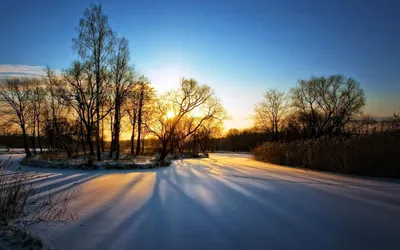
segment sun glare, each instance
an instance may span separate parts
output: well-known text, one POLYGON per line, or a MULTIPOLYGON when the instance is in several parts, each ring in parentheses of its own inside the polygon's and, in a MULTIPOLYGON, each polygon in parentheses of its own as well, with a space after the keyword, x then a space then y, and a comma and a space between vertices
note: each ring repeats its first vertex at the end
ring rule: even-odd
POLYGON ((167 118, 169 119, 174 117, 175 115, 174 111, 170 110, 172 111, 168 111, 167 114, 167 118))
POLYGON ((163 93, 172 89, 174 89, 178 87, 180 83, 180 79, 191 74, 189 70, 182 68, 184 67, 172 66, 167 66, 169 67, 164 67, 162 68, 149 70, 146 74, 149 78, 150 79, 152 84, 159 93, 163 93))

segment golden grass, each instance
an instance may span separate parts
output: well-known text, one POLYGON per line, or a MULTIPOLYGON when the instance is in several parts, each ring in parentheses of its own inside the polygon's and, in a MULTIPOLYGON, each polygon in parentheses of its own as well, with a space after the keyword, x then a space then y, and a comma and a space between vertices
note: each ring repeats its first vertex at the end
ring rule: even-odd
POLYGON ((381 133, 377 134, 359 135, 348 137, 323 138, 315 140, 309 140, 293 142, 269 142, 257 147, 253 150, 253 154, 256 160, 277 164, 295 166, 299 166, 312 169, 334 171, 348 173, 355 173, 359 174, 400 176, 400 134, 396 133, 381 133))

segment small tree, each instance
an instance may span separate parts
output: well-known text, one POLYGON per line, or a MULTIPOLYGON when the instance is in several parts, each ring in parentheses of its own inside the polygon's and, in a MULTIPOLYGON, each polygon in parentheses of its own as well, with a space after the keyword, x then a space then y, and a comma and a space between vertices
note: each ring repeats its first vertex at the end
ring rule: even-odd
POLYGON ((5 79, 0 85, 0 102, 7 107, 2 109, 5 115, 10 117, 10 121, 17 124, 20 128, 23 136, 24 149, 27 157, 32 155, 29 149, 27 129, 28 119, 30 112, 29 108, 30 102, 30 95, 32 83, 32 79, 11 78, 13 79, 5 79))
POLYGON ((269 89, 264 95, 264 99, 256 105, 255 110, 255 123, 256 127, 262 128, 263 130, 272 134, 274 139, 277 139, 277 137, 284 124, 284 119, 288 109, 288 104, 287 99, 284 92, 280 92, 275 89, 269 89))

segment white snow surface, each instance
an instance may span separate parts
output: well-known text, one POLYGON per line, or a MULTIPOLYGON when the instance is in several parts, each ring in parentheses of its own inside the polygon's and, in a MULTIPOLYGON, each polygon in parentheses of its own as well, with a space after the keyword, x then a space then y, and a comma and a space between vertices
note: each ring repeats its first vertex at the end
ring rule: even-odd
MULTIPOLYGON (((257 162, 248 155, 242 154, 211 154, 209 159, 196 159, 176 160, 170 167, 144 170, 105 170, 97 171, 27 168, 28 171, 37 172, 38 178, 30 181, 38 185, 40 192, 57 192, 66 188, 76 182, 80 183, 81 194, 77 199, 72 201, 69 210, 79 212, 79 220, 65 224, 52 224, 36 227, 33 233, 38 234, 48 246, 61 249, 400 249, 400 182, 395 180, 358 177, 292 168, 257 162)), ((11 155, 16 167, 23 155, 11 155)), ((2 159, 10 157, 1 154, 2 159)))

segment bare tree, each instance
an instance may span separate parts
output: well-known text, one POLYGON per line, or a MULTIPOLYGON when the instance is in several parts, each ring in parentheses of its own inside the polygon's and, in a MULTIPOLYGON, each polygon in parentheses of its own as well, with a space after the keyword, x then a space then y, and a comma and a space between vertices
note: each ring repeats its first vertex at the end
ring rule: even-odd
POLYGON ((136 155, 140 154, 143 150, 141 149, 143 146, 142 134, 148 130, 141 125, 145 124, 147 120, 148 121, 152 119, 154 115, 154 108, 153 103, 155 99, 155 94, 154 90, 151 86, 149 81, 145 76, 140 76, 133 87, 130 93, 125 106, 126 113, 128 114, 129 120, 132 128, 131 141, 131 155, 135 154, 134 139, 137 131, 136 151, 136 155))
POLYGON ((36 118, 35 120, 36 122, 36 127, 38 140, 38 144, 41 154, 43 151, 41 135, 40 130, 41 132, 41 120, 42 108, 44 107, 45 103, 44 104, 45 96, 45 92, 44 87, 42 83, 38 81, 35 81, 33 87, 33 94, 32 98, 34 102, 35 107, 34 110, 35 110, 34 114, 36 118))
POLYGON ((130 141, 130 154, 134 156, 134 144, 135 132, 137 122, 138 102, 138 92, 136 88, 135 88, 130 92, 129 97, 127 102, 125 105, 125 111, 127 112, 132 129, 132 131, 130 141))
POLYGON ((141 151, 140 149, 141 154, 144 154, 145 138, 147 133, 149 132, 147 127, 142 124, 146 124, 153 119, 154 114, 154 104, 157 97, 154 89, 151 85, 149 81, 145 81, 143 85, 139 85, 138 87, 142 90, 140 94, 141 94, 141 105, 139 102, 139 107, 141 106, 140 123, 141 125, 137 125, 142 129, 141 136, 141 151))
POLYGON ((60 148, 61 144, 60 140, 62 135, 61 134, 61 130, 60 123, 64 118, 68 116, 68 110, 63 104, 61 96, 62 84, 59 77, 56 74, 51 68, 47 66, 45 70, 44 82, 45 98, 46 106, 48 114, 48 122, 50 127, 47 129, 51 131, 49 137, 51 149, 60 148))
POLYGON ((31 79, 25 79, 13 78, 11 79, 5 79, 4 82, 0 83, 0 100, 6 107, 3 111, 5 115, 10 116, 10 120, 15 123, 19 125, 23 136, 24 147, 26 156, 31 156, 28 143, 27 126, 29 114, 30 96, 31 79))
POLYGON ((119 159, 120 151, 120 144, 121 122, 121 107, 128 97, 134 83, 133 78, 133 70, 129 66, 129 54, 128 41, 124 38, 117 40, 116 51, 112 61, 112 68, 111 70, 112 80, 114 84, 114 104, 115 108, 114 113, 114 130, 113 128, 114 139, 112 143, 111 152, 113 151, 113 146, 115 146, 116 153, 115 158, 117 160, 119 159))
MULTIPOLYGON (((94 77, 89 65, 83 65, 80 61, 75 61, 70 69, 65 70, 63 74, 63 78, 65 82, 65 88, 63 88, 62 97, 66 105, 73 108, 78 117, 80 122, 83 126, 80 131, 86 134, 85 138, 89 148, 90 155, 94 155, 93 134, 95 125, 96 105, 96 95, 94 77)), ((84 138, 83 135, 81 141, 84 138)))
POLYGON ((360 88, 360 84, 355 80, 351 78, 347 78, 341 75, 333 75, 327 78, 323 77, 313 77, 309 80, 300 80, 297 87, 291 90, 293 106, 294 106, 304 122, 309 134, 313 139, 331 133, 343 128, 351 119, 362 112, 362 109, 365 105, 365 98, 364 91, 360 88))
POLYGON ((212 138, 216 138, 222 134, 223 126, 223 120, 217 119, 211 119, 207 121, 206 121, 199 130, 198 137, 199 142, 199 146, 201 150, 204 154, 207 154, 207 150, 209 149, 209 142, 212 138))
POLYGON ((38 144, 41 154, 43 150, 41 144, 40 131, 41 109, 43 106, 43 102, 45 95, 45 93, 43 89, 43 84, 37 79, 31 79, 30 95, 29 102, 30 100, 31 117, 29 122, 31 123, 32 137, 32 147, 35 155, 37 154, 36 147, 36 135, 37 133, 38 140, 38 144))
POLYGON ((109 64, 114 44, 114 35, 112 30, 108 24, 108 17, 103 14, 102 7, 101 5, 89 5, 91 6, 84 11, 84 17, 80 19, 79 25, 76 29, 78 33, 78 38, 73 39, 75 49, 83 60, 88 60, 93 66, 93 71, 95 80, 96 92, 96 122, 95 131, 97 160, 101 161, 100 142, 100 124, 101 116, 100 112, 101 98, 101 93, 105 83, 105 78, 107 78, 107 68, 109 64))
POLYGON ((140 152, 141 144, 141 134, 142 128, 141 130, 142 120, 142 114, 144 95, 144 83, 143 81, 139 81, 140 88, 139 93, 138 112, 138 129, 137 142, 136 151, 136 155, 139 155, 141 151, 140 152))
POLYGON ((277 139, 277 136, 281 129, 284 123, 284 119, 288 109, 288 104, 287 99, 284 92, 280 92, 275 89, 269 89, 264 95, 264 99, 256 105, 255 110, 255 123, 257 127, 261 127, 265 131, 273 134, 274 139, 277 139))
POLYGON ((146 125, 150 132, 154 134, 160 141, 161 145, 161 152, 159 158, 162 162, 168 154, 174 151, 178 144, 197 131, 205 121, 212 119, 224 119, 226 116, 225 111, 219 101, 214 95, 213 89, 206 85, 199 85, 195 80, 182 79, 180 88, 178 90, 170 92, 158 99, 155 105, 156 108, 155 119, 147 124, 146 125), (185 122, 186 131, 179 136, 177 136, 178 128, 182 122, 185 122))
POLYGON ((137 123, 138 129, 137 138, 136 155, 139 155, 141 152, 141 135, 144 130, 142 128, 143 121, 145 116, 144 113, 146 112, 145 110, 147 107, 150 100, 151 102, 154 93, 152 88, 150 87, 150 83, 148 79, 142 76, 139 80, 138 83, 138 100, 137 109, 138 107, 137 116, 137 123))
POLYGON ((393 116, 390 117, 388 121, 388 122, 390 125, 390 131, 395 132, 400 132, 400 111, 396 112, 398 113, 394 112, 393 111, 393 116))

